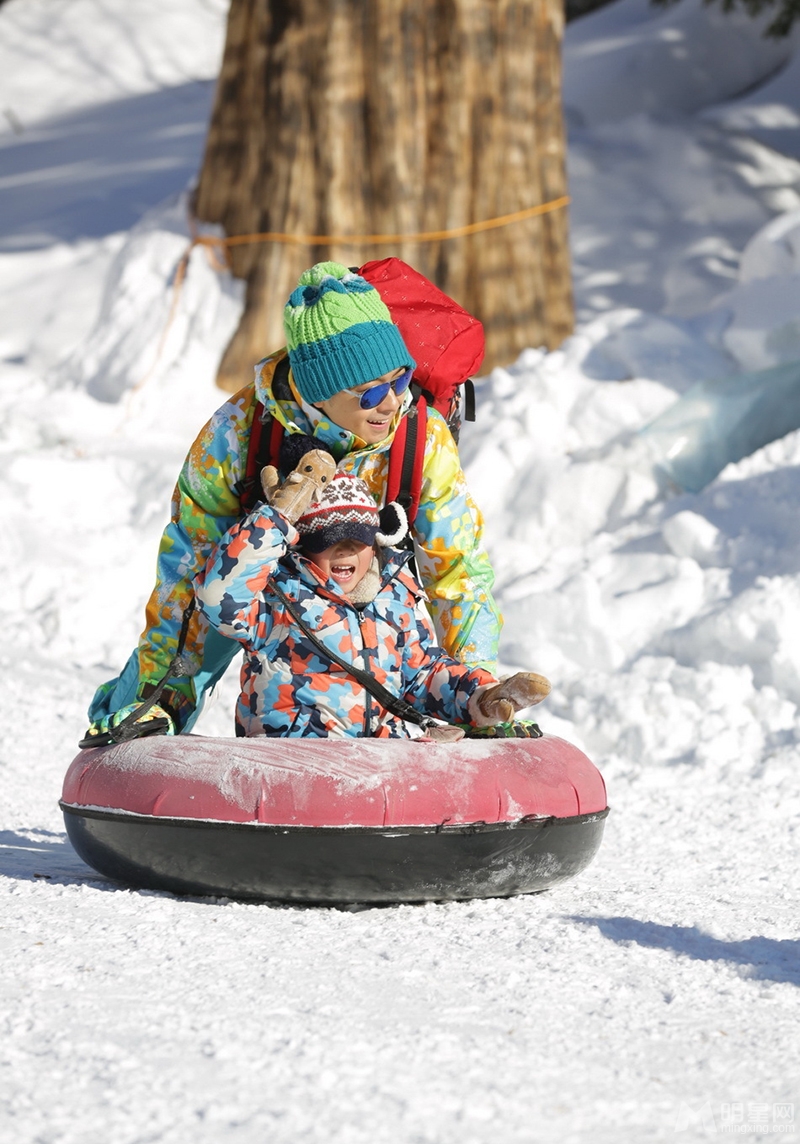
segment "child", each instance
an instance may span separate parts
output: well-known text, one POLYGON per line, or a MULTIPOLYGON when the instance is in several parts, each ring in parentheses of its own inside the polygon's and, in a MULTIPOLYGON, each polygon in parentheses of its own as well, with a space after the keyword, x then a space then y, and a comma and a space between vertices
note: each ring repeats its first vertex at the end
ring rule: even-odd
MULTIPOLYGON (((307 434, 332 451, 339 467, 364 478, 378 504, 385 502, 389 448, 412 400, 408 384, 415 363, 379 294, 365 279, 337 263, 320 263, 303 274, 285 309, 287 347, 258 364, 253 381, 218 410, 191 448, 175 489, 172 518, 163 536, 158 557, 157 582, 146 609, 146 622, 138 647, 119 676, 100 686, 91 704, 89 738, 112 731, 123 721, 138 720, 137 711, 159 685, 165 716, 180 733, 190 731, 206 691, 222 675, 237 646, 209 629, 204 617, 190 611, 193 578, 204 566, 213 547, 243 514, 241 502, 251 429, 258 401, 288 436, 307 434), (187 668, 180 677, 172 671, 178 659, 187 668)), ((501 620, 491 593, 494 575, 482 542, 483 520, 468 492, 455 445, 443 417, 429 409, 422 472, 422 498, 413 529, 420 577, 440 642, 460 662, 489 665, 496 659, 501 620)))
MULTIPOLYGON (((236 711, 236 731, 239 736, 409 737, 404 721, 374 697, 354 676, 313 645, 315 636, 333 655, 365 672, 418 713, 452 724, 486 726, 512 718, 515 711, 542 700, 550 690, 542 676, 522 672, 501 684, 486 670, 458 662, 436 646, 431 623, 417 606, 423 593, 405 567, 410 555, 388 546, 401 540, 407 528, 401 508, 391 504, 379 513, 367 484, 356 476, 337 472, 331 458, 329 471, 298 492, 299 477, 277 486, 274 470, 264 472, 264 489, 272 504, 261 504, 227 532, 194 584, 198 604, 214 629, 244 645, 246 654, 241 677, 242 689, 236 711), (307 503, 321 487, 319 499, 307 503)), ((432 729, 431 737, 458 738, 464 733, 453 727, 432 729)), ((316 450, 307 454, 309 473, 322 454, 316 450)))

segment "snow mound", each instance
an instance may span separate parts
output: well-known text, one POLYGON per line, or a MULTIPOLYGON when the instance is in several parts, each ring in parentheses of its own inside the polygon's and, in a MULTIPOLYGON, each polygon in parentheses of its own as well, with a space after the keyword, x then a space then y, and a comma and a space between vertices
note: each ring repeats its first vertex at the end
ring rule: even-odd
POLYGON ((653 115, 686 115, 741 94, 776 73, 792 56, 792 41, 764 38, 763 31, 773 17, 769 10, 756 20, 742 11, 725 12, 720 4, 709 5, 700 0, 688 0, 665 7, 654 6, 649 0, 619 0, 576 21, 565 40, 564 101, 567 117, 575 125, 594 125, 625 119, 641 110, 653 115))
MULTIPOLYGON (((800 163, 750 138, 701 121, 667 122, 639 113, 619 123, 570 130, 568 169, 572 200, 570 215, 573 273, 578 316, 582 323, 622 307, 664 317, 687 319, 694 323, 738 283, 740 254, 752 238, 778 214, 800 209, 800 163)), ((715 316, 708 326, 699 325, 699 332, 713 341, 715 316)))
POLYGON ((227 9, 227 0, 197 0, 191 4, 165 4, 159 0, 137 0, 135 7, 119 0, 72 0, 55 4, 50 0, 5 0, 0 51, 1 130, 20 132, 41 120, 72 109, 201 79, 215 79, 219 70, 227 9))
POLYGON ((800 211, 790 211, 775 218, 752 237, 742 253, 737 286, 716 301, 716 309, 726 317, 726 323, 721 341, 728 352, 744 370, 761 370, 800 359, 800 216, 800 211))
POLYGON ((800 274, 800 211, 787 211, 774 219, 753 236, 742 252, 738 276, 741 283, 777 276, 800 274))
POLYGON ((179 267, 190 246, 186 193, 147 213, 130 232, 109 269, 95 326, 83 345, 60 368, 56 383, 77 385, 98 401, 117 402, 126 391, 166 376, 177 369, 193 376, 208 374, 210 363, 219 358, 238 323, 243 301, 243 285, 213 266, 205 247, 193 248, 184 277, 176 278, 179 267))

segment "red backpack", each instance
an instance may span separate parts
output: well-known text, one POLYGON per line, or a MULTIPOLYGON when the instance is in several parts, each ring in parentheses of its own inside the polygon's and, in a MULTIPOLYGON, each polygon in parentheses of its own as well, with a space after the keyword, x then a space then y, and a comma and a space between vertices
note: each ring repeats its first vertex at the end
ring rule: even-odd
MULTIPOLYGON (((412 523, 419 507, 423 467, 428 405, 435 407, 445 418, 456 441, 461 421, 461 390, 464 386, 465 402, 464 419, 474 421, 474 389, 471 379, 484 357, 485 342, 482 324, 421 274, 400 259, 393 257, 369 262, 356 271, 378 290, 417 365, 412 383, 416 401, 400 423, 391 446, 386 501, 399 500, 412 523)), ((264 408, 259 402, 254 417, 242 496, 242 507, 249 512, 260 496, 259 474, 265 465, 277 463, 284 428, 272 418, 264 418, 264 408)), ((292 396, 288 386, 288 357, 278 362, 273 379, 273 392, 277 398, 292 396)))

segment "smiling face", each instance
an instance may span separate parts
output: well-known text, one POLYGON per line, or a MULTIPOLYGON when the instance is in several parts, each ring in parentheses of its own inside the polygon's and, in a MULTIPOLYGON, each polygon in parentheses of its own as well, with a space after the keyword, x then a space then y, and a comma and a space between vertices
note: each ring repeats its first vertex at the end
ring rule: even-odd
POLYGON ((325 576, 338 584, 347 595, 361 582, 369 567, 374 553, 374 548, 351 538, 338 542, 318 553, 305 552, 306 557, 322 571, 325 576))
POLYGON ((404 374, 405 368, 399 368, 388 372, 363 385, 355 387, 351 390, 341 391, 317 405, 335 424, 359 437, 368 444, 375 444, 385 439, 390 431, 392 421, 402 402, 402 396, 398 398, 393 389, 389 390, 386 396, 376 408, 364 410, 360 407, 359 396, 372 386, 383 382, 392 381, 404 374))

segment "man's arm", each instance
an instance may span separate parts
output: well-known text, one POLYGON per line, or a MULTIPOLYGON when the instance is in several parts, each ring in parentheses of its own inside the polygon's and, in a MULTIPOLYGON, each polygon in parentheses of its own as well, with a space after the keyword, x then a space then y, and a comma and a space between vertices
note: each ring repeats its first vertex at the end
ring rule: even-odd
MULTIPOLYGON (((251 424, 256 402, 252 385, 233 397, 215 413, 196 439, 182 467, 173 496, 171 520, 163 534, 158 553, 156 584, 146 607, 146 624, 138 645, 139 676, 137 698, 145 698, 166 672, 175 653, 183 615, 192 598, 192 580, 203 567, 211 551, 240 514, 239 490, 244 471, 251 424)), ((202 663, 207 621, 196 611, 190 622, 183 659, 190 672, 197 671, 202 663)), ((172 703, 182 724, 198 702, 191 676, 171 681, 172 703)))
POLYGON ((453 658, 471 664, 484 664, 493 669, 497 659, 502 618, 493 598, 494 573, 483 545, 483 517, 469 494, 455 443, 443 418, 434 410, 429 410, 420 505, 414 525, 414 538, 418 546, 418 570, 429 601, 429 607, 441 645, 453 658))

